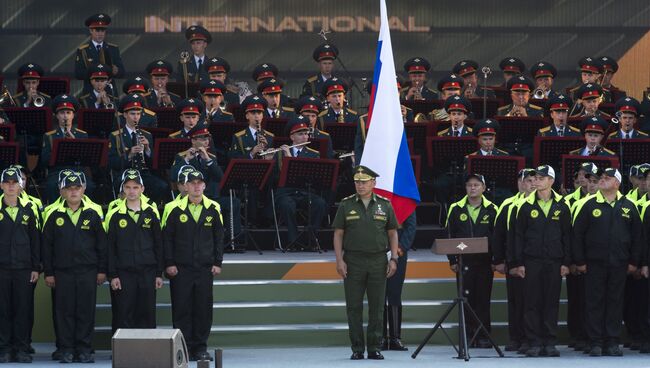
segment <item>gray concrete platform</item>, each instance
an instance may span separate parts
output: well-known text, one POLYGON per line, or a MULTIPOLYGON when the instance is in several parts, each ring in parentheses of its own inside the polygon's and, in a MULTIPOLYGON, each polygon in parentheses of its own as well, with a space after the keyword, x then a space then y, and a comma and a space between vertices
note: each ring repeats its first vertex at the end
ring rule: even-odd
MULTIPOLYGON (((294 367, 353 367, 357 368, 376 367, 407 367, 411 368, 424 367, 471 367, 500 368, 505 366, 533 368, 542 367, 555 368, 559 367, 586 368, 612 367, 619 366, 627 368, 650 367, 650 355, 644 355, 624 349, 624 357, 608 357, 592 358, 564 347, 559 347, 561 358, 527 358, 511 353, 506 353, 506 357, 498 358, 494 350, 482 349, 474 349, 470 351, 472 358, 468 363, 454 358, 454 350, 449 346, 431 345, 425 347, 414 361, 410 355, 416 346, 409 346, 409 352, 384 352, 385 361, 349 361, 350 349, 346 347, 320 348, 283 348, 271 349, 232 348, 224 350, 223 368, 256 367, 281 368, 294 367)), ((63 367, 60 363, 49 360, 49 353, 53 346, 46 344, 36 344, 37 353, 32 367, 63 367)), ((95 365, 82 365, 99 368, 111 367, 110 351, 97 351, 95 365)), ((25 367, 25 364, 4 364, 3 367, 25 367)), ((196 367, 196 363, 192 363, 189 367, 196 367)))

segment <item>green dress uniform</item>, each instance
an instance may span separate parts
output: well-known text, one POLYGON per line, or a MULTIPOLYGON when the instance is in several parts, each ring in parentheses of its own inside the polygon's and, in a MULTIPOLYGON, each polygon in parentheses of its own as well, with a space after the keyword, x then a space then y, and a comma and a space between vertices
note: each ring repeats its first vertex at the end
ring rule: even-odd
POLYGON ((360 197, 356 194, 345 198, 341 201, 332 228, 344 230, 343 243, 343 258, 347 265, 347 276, 344 281, 349 332, 353 353, 364 353, 363 318, 363 298, 367 292, 368 303, 367 349, 369 353, 380 351, 382 332, 383 308, 385 296, 387 260, 386 251, 389 246, 388 230, 397 230, 398 224, 394 211, 389 200, 373 193, 366 209, 360 197))

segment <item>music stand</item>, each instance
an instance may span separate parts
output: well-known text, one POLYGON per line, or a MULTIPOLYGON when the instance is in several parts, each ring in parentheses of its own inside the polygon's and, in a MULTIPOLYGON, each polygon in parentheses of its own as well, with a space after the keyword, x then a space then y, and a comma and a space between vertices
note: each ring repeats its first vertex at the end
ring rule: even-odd
POLYGON ((232 142, 232 138, 234 134, 248 127, 248 123, 238 122, 214 122, 209 124, 208 128, 210 132, 212 140, 216 146, 221 147, 226 153, 231 146, 232 142))
POLYGON ((183 138, 161 138, 154 141, 154 155, 152 165, 152 169, 157 170, 168 170, 173 164, 177 154, 190 148, 192 144, 191 140, 183 138))
POLYGON ((52 153, 48 166, 63 166, 86 167, 106 167, 108 158, 108 140, 92 138, 68 139, 63 138, 53 140, 52 153))
POLYGON ((562 164, 562 175, 564 188, 569 188, 573 187, 573 181, 572 183, 573 174, 580 166, 584 162, 592 162, 596 164, 598 168, 619 168, 619 161, 618 157, 596 156, 585 156, 565 154, 561 156, 562 164))
POLYGON ((337 151, 350 152, 354 151, 354 145, 356 133, 357 125, 349 123, 343 124, 333 122, 331 123, 325 123, 325 131, 330 134, 330 137, 332 142, 333 150, 337 151))
POLYGON ((49 107, 35 108, 11 107, 9 108, 4 108, 4 110, 11 123, 15 124, 15 127, 17 134, 24 135, 31 135, 42 136, 47 131, 52 130, 52 113, 49 107))
POLYGON ((295 245, 299 245, 308 249, 312 249, 320 253, 322 252, 318 238, 313 228, 311 228, 311 200, 312 190, 322 191, 324 190, 335 191, 339 166, 339 160, 331 159, 321 159, 290 157, 284 157, 282 165, 278 187, 283 188, 287 187, 291 188, 306 189, 308 198, 307 230, 300 233, 295 241, 287 246, 286 250, 293 250, 295 245), (299 242, 300 237, 306 233, 307 235, 307 244, 303 244, 299 242))
POLYGON ((175 108, 171 107, 157 107, 149 109, 156 113, 157 120, 159 128, 166 128, 170 129, 174 131, 181 129, 183 125, 179 117, 179 113, 175 108))
POLYGON ((172 130, 168 128, 152 127, 143 127, 142 130, 145 131, 149 132, 152 136, 154 140, 164 138, 168 138, 169 136, 172 132, 172 130))
POLYGON ((467 172, 474 174, 480 174, 484 176, 487 184, 489 182, 494 197, 496 187, 506 188, 512 192, 518 192, 517 181, 517 175, 519 171, 525 167, 525 158, 522 156, 486 156, 472 155, 468 157, 467 166, 467 172))
POLYGON ((2 136, 3 137, 5 142, 10 142, 14 141, 16 132, 15 131, 15 124, 11 123, 8 123, 4 124, 0 124, 0 136, 2 136))
POLYGON ((548 137, 536 136, 534 139, 534 146, 533 165, 538 166, 544 164, 550 165, 553 167, 558 167, 561 162, 561 155, 567 154, 571 151, 581 147, 584 147, 585 143, 584 137, 548 137))
POLYGON ((648 161, 648 157, 650 157, 650 139, 646 138, 635 138, 629 139, 613 138, 606 141, 605 147, 617 153, 619 157, 620 164, 622 172, 629 172, 629 168, 633 165, 643 163, 648 161))
POLYGON ((193 82, 187 82, 187 90, 188 92, 186 96, 185 91, 185 82, 168 82, 166 87, 169 92, 172 92, 180 96, 185 96, 186 99, 192 96, 198 96, 199 87, 199 83, 193 82))
POLYGON ((404 123, 404 127, 407 138, 413 138, 413 151, 417 154, 424 155, 426 151, 426 137, 435 135, 434 132, 435 124, 431 122, 421 123, 404 123))
POLYGON ((476 119, 481 119, 490 118, 496 115, 498 108, 502 103, 502 101, 496 98, 485 98, 486 110, 486 116, 483 116, 483 109, 484 99, 479 97, 469 98, 472 105, 472 110, 476 119))
POLYGON ((240 104, 228 104, 225 109, 233 114, 234 121, 239 122, 245 122, 247 121, 245 117, 245 111, 241 108, 240 104))
POLYGON ((115 109, 80 109, 77 113, 77 127, 86 131, 90 137, 103 138, 108 138, 115 127, 115 109))
POLYGON ((427 137, 427 157, 429 162, 429 166, 435 168, 443 164, 463 163, 465 156, 477 150, 478 143, 476 138, 472 136, 460 137, 427 137))
POLYGON ((267 131, 273 133, 275 137, 287 137, 285 130, 286 125, 289 119, 283 118, 264 118, 262 124, 262 128, 267 131))
POLYGON ((18 163, 19 153, 19 144, 16 142, 0 142, 0 167, 4 168, 14 164, 18 163))
POLYGON ((500 127, 498 139, 501 144, 532 144, 536 135, 537 135, 538 130, 548 125, 549 123, 546 119, 542 118, 528 117, 497 117, 500 127))
POLYGON ((402 100, 401 103, 404 106, 412 109, 415 117, 419 113, 426 115, 433 110, 442 108, 444 105, 444 101, 440 100, 402 100))
POLYGON ((263 253, 249 232, 248 213, 249 191, 249 187, 256 188, 259 192, 264 188, 273 169, 274 160, 231 159, 228 165, 220 183, 220 191, 226 188, 236 190, 242 187, 244 199, 242 204, 244 209, 244 222, 242 232, 235 237, 231 236, 230 245, 232 250, 235 250, 234 242, 237 237, 244 236, 244 246, 247 248, 249 239, 254 245, 259 254, 263 253))
POLYGON ((454 348, 458 354, 457 359, 462 359, 468 362, 470 358, 468 350, 471 343, 478 335, 482 331, 488 339, 500 357, 504 355, 476 314, 464 295, 463 272, 463 254, 483 254, 488 252, 488 240, 486 236, 479 238, 467 238, 435 239, 432 251, 440 255, 456 255, 458 260, 457 269, 457 295, 453 302, 446 310, 415 351, 411 356, 414 360, 438 329, 441 329, 450 343, 454 348), (442 325, 452 311, 458 305, 459 318, 459 343, 457 347, 446 333, 442 325), (468 344, 467 332, 465 328, 465 310, 469 311, 469 317, 473 319, 478 327, 472 338, 468 344))
MULTIPOLYGON (((39 82, 38 91, 47 94, 53 98, 61 94, 69 94, 70 88, 70 79, 66 77, 45 76, 40 78, 39 82)), ((24 91, 24 87, 22 83, 18 83, 17 88, 17 93, 24 91)))

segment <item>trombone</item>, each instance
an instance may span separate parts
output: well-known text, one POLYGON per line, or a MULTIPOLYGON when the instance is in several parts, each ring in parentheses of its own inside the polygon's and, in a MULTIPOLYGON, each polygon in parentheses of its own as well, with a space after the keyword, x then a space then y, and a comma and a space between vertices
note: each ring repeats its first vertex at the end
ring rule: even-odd
POLYGON ((16 103, 6 85, 4 85, 2 91, 0 95, 0 105, 4 104, 8 101, 11 106, 16 106, 16 103))

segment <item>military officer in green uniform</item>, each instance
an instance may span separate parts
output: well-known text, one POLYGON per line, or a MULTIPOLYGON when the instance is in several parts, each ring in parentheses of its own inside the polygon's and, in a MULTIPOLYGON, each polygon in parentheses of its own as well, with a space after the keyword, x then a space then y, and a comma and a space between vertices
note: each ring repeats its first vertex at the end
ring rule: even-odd
MULTIPOLYGON (((439 99, 446 101, 453 96, 459 96, 461 91, 464 86, 464 80, 454 74, 449 74, 438 81, 437 87, 439 91, 439 99)), ((445 121, 450 121, 450 116, 443 106, 442 108, 434 109, 427 114, 419 113, 415 117, 415 122, 422 122, 438 120, 445 121)))
POLYGON ((607 119, 611 119, 610 115, 600 110, 599 106, 604 100, 604 91, 600 85, 593 83, 585 83, 576 89, 572 90, 575 101, 574 105, 569 113, 570 117, 581 117, 598 116, 607 119))
MULTIPOLYGON (((106 65, 114 78, 123 78, 125 75, 125 70, 120 53, 119 47, 115 44, 110 43, 105 41, 106 31, 111 22, 111 18, 107 14, 101 13, 93 15, 86 19, 85 24, 89 29, 91 39, 77 48, 75 62, 75 77, 79 80, 84 80, 84 87, 83 91, 86 93, 91 92, 93 88, 87 78, 88 70, 92 65, 101 64, 106 65)), ((114 84, 108 89, 116 90, 114 84)))
POLYGON ((382 333, 382 318, 386 283, 386 279, 396 272, 398 260, 398 223, 393 209, 389 200, 373 193, 378 174, 365 166, 357 166, 354 171, 355 194, 342 200, 332 225, 334 229, 334 238, 333 242, 336 256, 336 269, 344 280, 349 332, 353 353, 350 359, 355 360, 364 359, 363 312, 363 300, 366 293, 368 301, 368 316, 367 339, 368 359, 384 359, 380 352, 382 333), (387 260, 386 251, 390 245, 390 260, 387 260))
POLYGON ((226 106, 233 105, 239 105, 240 103, 239 88, 231 84, 227 84, 228 73, 230 72, 230 65, 224 58, 214 57, 206 61, 205 66, 210 80, 218 81, 226 85, 226 89, 223 94, 226 106))
MULTIPOLYGON (((178 95, 168 90, 167 87, 170 77, 173 73, 173 69, 172 64, 164 60, 159 59, 153 61, 147 65, 146 70, 147 73, 150 77, 152 88, 146 96, 146 100, 147 106, 152 108, 161 107, 173 107, 180 102, 182 98, 178 95)), ((146 90, 149 90, 148 85, 146 90)))
POLYGON ((619 118, 619 129, 616 131, 609 134, 608 138, 620 139, 643 138, 648 138, 648 134, 634 128, 637 121, 637 117, 640 111, 641 105, 637 100, 631 97, 625 97, 618 100, 615 105, 616 114, 619 118))
MULTIPOLYGON (((139 127, 146 128, 156 128, 158 125, 157 113, 147 108, 149 106, 156 108, 155 92, 148 92, 149 88, 149 83, 141 77, 137 76, 124 82, 123 87, 123 92, 127 95, 137 94, 143 96, 143 109, 140 121, 139 122, 139 127), (151 95, 155 95, 153 101, 150 100, 151 95)), ((122 127, 125 123, 125 119, 123 115, 119 115, 119 122, 122 127)), ((119 128, 115 124, 114 129, 119 128)))
POLYGON ((538 106, 530 104, 529 101, 531 94, 535 87, 534 82, 528 78, 522 75, 518 75, 508 80, 507 84, 507 88, 511 93, 512 104, 500 107, 497 111, 498 116, 540 117, 543 117, 543 109, 538 106))
POLYGON ((232 113, 221 107, 224 103, 224 97, 227 91, 227 87, 219 80, 207 80, 201 82, 199 91, 205 108, 201 116, 201 120, 204 120, 209 123, 234 122, 234 117, 232 113))
POLYGON ((297 101, 294 106, 296 113, 308 119, 311 132, 312 139, 325 139, 327 146, 327 158, 330 159, 334 157, 332 141, 329 133, 320 130, 317 125, 318 119, 318 115, 323 107, 320 101, 313 96, 306 96, 297 101))
POLYGON ((552 122, 550 125, 538 130, 537 135, 544 137, 578 137, 581 135, 579 129, 567 124, 568 112, 571 105, 572 107, 572 102, 570 98, 562 94, 557 94, 548 100, 547 106, 552 122))
POLYGON ((329 79, 333 78, 334 61, 338 56, 339 52, 337 47, 329 43, 325 43, 318 46, 314 51, 312 56, 319 66, 319 73, 308 78, 303 86, 302 92, 300 97, 309 96, 313 96, 322 99, 321 92, 325 82, 329 79))
POLYGON ((189 83, 197 83, 203 80, 209 79, 206 67, 204 65, 207 61, 206 50, 207 46, 212 42, 212 37, 209 31, 203 27, 198 25, 192 25, 186 29, 185 36, 191 47, 191 54, 188 59, 179 61, 177 72, 176 80, 181 82, 186 81, 189 83))
POLYGON ((557 75, 557 69, 551 64, 544 61, 540 61, 536 63, 531 67, 530 72, 535 81, 536 89, 540 89, 544 94, 544 99, 549 99, 555 97, 559 93, 552 89, 553 83, 557 75))
MULTIPOLYGON (((47 106, 51 105, 51 97, 44 93, 37 91, 40 83, 40 79, 44 74, 43 68, 39 65, 34 63, 28 63, 21 66, 18 70, 19 83, 21 83, 24 90, 12 96, 18 108, 19 107, 41 107, 36 105, 36 99, 40 96, 43 100, 43 106, 47 106)), ((5 105, 10 102, 7 98, 5 105)))
POLYGON ((479 84, 477 73, 479 69, 478 63, 475 60, 462 60, 455 64, 452 70, 454 74, 464 79, 464 87, 461 94, 468 98, 482 98, 485 92, 486 98, 495 98, 496 96, 492 89, 477 85, 479 84))
POLYGON ((516 57, 505 57, 499 64, 499 68, 503 71, 504 83, 499 87, 506 87, 508 81, 512 78, 516 76, 525 72, 526 67, 523 61, 516 57))
MULTIPOLYGON (((279 72, 278 68, 274 64, 268 63, 262 63, 255 67, 252 73, 252 78, 256 82, 258 86, 264 82, 269 79, 279 79, 279 72)), ((290 106, 291 102, 291 99, 288 95, 280 93, 280 106, 290 106)))
POLYGON ((610 124, 601 117, 594 116, 583 119, 581 126, 581 129, 584 135, 586 143, 586 146, 569 152, 570 155, 593 156, 609 156, 611 157, 616 155, 614 152, 606 148, 601 145, 606 132, 610 124))
POLYGON ((426 86, 427 81, 426 76, 431 67, 430 63, 425 59, 421 57, 415 57, 410 59, 404 64, 404 68, 408 75, 408 85, 401 89, 400 90, 400 96, 402 100, 417 100, 432 101, 438 99, 438 93, 426 86))
POLYGON ((282 104, 282 93, 284 86, 284 82, 275 78, 268 78, 260 83, 257 87, 258 94, 260 94, 267 102, 267 106, 263 113, 265 118, 273 118, 290 119, 296 116, 294 108, 282 104))
POLYGON ((348 90, 348 85, 341 79, 335 77, 326 81, 323 86, 322 93, 326 98, 328 106, 329 107, 319 114, 319 127, 321 130, 325 130, 325 123, 329 123, 333 122, 340 123, 357 123, 359 118, 358 113, 346 106, 346 94, 348 90))

